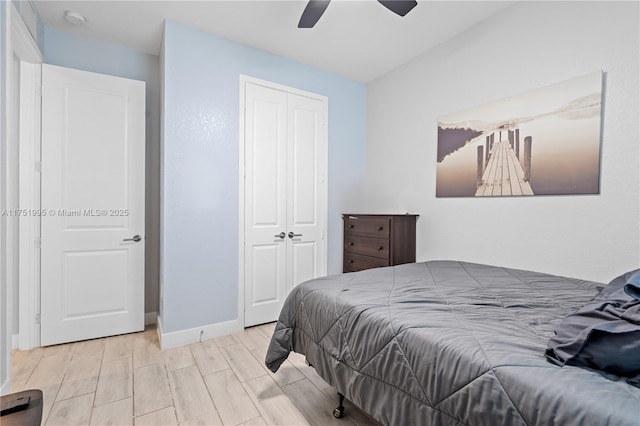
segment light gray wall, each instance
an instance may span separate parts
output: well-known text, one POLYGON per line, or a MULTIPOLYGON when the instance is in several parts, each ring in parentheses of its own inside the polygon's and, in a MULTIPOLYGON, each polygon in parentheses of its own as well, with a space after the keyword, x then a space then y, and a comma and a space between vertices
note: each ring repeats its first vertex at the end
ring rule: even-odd
POLYGON ((11 0, 16 9, 22 16, 26 13, 24 9, 28 8, 32 8, 36 13, 36 27, 37 36, 35 41, 40 51, 42 52, 44 47, 44 25, 39 15, 35 9, 30 5, 28 0, 11 0))
POLYGON ((146 81, 146 188, 145 195, 146 219, 145 274, 145 312, 159 312, 159 264, 160 166, 160 74, 158 57, 115 45, 44 27, 44 55, 46 63, 66 67, 132 79, 146 81))
POLYGON ((533 2, 519 2, 368 85, 367 148, 367 192, 361 199, 362 211, 419 213, 417 260, 455 259, 536 270, 606 282, 622 272, 638 267, 640 258, 639 114, 639 2, 533 2), (437 120, 440 116, 587 74, 599 70, 605 71, 605 86, 601 165, 601 194, 588 196, 549 196, 478 199, 477 198, 435 198, 437 131, 437 120))
MULTIPOLYGON (((6 232, 5 217, 0 217, 0 342, 0 393, 4 394, 10 391, 11 373, 11 362, 12 334, 10 316, 12 300, 8 299, 8 285, 6 277, 6 255, 5 238, 6 232)), ((9 35, 6 17, 7 11, 5 2, 0 2, 0 119, 0 195, 0 210, 5 208, 4 194, 6 194, 5 165, 6 129, 6 83, 5 79, 6 73, 6 41, 9 35)))

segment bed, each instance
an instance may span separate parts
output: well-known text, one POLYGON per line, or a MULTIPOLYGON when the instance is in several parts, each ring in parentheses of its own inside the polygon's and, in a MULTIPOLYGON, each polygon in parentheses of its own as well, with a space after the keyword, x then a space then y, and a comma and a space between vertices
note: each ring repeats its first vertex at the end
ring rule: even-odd
POLYGON ((549 362, 549 342, 565 319, 602 293, 603 284, 528 271, 454 261, 432 261, 373 269, 311 280, 296 287, 288 296, 274 331, 265 361, 268 368, 275 373, 291 351, 301 353, 327 383, 382 424, 393 425, 640 425, 640 387, 633 385, 630 378, 582 366, 568 365, 557 359, 549 362))

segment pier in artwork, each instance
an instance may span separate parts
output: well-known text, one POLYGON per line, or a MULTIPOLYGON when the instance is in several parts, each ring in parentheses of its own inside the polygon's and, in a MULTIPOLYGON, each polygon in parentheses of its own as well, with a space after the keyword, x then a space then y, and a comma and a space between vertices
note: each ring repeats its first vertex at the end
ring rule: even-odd
POLYGON ((524 145, 522 154, 523 158, 522 165, 520 161, 520 140, 519 129, 493 132, 486 137, 486 146, 478 145, 477 166, 478 171, 476 196, 505 196, 534 195, 530 184, 531 172, 531 152, 532 138, 528 136, 524 138, 524 145))

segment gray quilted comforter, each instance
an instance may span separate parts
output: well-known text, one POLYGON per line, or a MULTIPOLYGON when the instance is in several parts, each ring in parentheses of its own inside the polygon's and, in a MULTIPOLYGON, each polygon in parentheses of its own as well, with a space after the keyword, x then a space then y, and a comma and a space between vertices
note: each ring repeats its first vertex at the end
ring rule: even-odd
POLYGON ((560 367, 545 361, 544 352, 548 341, 560 320, 592 298, 601 284, 533 272, 451 261, 432 261, 370 270, 316 279, 299 285, 289 295, 276 326, 266 358, 266 365, 275 372, 291 351, 302 353, 328 383, 384 425, 640 425, 640 390, 616 376, 606 377, 595 371, 571 366, 560 367))

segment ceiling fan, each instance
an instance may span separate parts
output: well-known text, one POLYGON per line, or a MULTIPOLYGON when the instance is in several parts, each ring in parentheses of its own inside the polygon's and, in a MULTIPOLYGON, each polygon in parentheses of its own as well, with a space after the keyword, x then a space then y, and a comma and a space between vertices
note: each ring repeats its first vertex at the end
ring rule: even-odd
MULTIPOLYGON (((312 28, 320 18, 328 6, 331 0, 310 0, 304 10, 298 25, 298 28, 312 28)), ((404 16, 417 5, 417 1, 413 0, 377 0, 385 7, 400 16, 404 16)))

